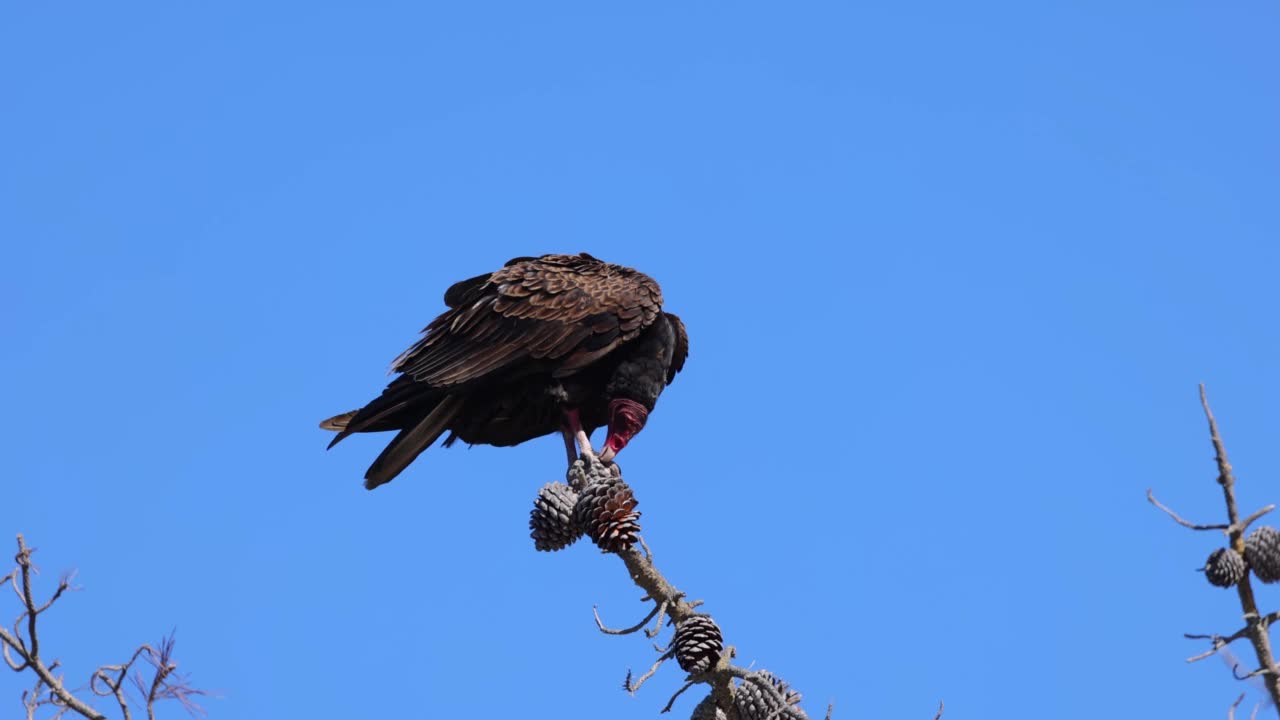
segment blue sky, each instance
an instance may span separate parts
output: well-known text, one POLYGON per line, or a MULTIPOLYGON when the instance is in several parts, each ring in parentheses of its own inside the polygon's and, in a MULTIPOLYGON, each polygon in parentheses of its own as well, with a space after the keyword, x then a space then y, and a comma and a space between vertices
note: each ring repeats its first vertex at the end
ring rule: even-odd
MULTIPOLYGON (((655 717, 682 676, 668 667, 633 699, 619 689, 626 670, 651 663, 647 641, 598 635, 590 607, 618 626, 644 614, 619 562, 580 545, 558 554, 534 553, 525 523, 537 487, 562 475, 562 444, 553 437, 515 449, 432 449, 392 485, 369 494, 359 483, 382 438, 357 438, 326 454, 318 419, 357 406, 382 387, 386 365, 442 307, 443 288, 520 255, 583 251, 651 273, 691 331, 691 360, 622 460, 662 570, 714 614, 742 659, 793 681, 816 716, 833 699, 840 717, 927 718, 944 698, 951 718, 1220 717, 1242 687, 1217 660, 1187 667, 1185 632, 1228 632, 1240 625, 1234 598, 1191 572, 1220 541, 1179 529, 1144 503, 1147 486, 1185 514, 1209 523, 1223 513, 1195 385, 1207 382, 1249 509, 1278 499, 1280 394, 1276 280, 1280 265, 1278 11, 1272 3, 695 3, 623 8, 592 3, 229 3, 7 4, 0 11, 0 305, 6 536, 25 531, 47 572, 75 566, 83 588, 47 616, 44 641, 76 681, 176 626, 182 667, 222 697, 208 703, 212 717, 655 717)), ((25 679, 3 674, 0 699, 15 715, 25 679)), ((1264 608, 1280 606, 1277 588, 1260 588, 1264 608)))

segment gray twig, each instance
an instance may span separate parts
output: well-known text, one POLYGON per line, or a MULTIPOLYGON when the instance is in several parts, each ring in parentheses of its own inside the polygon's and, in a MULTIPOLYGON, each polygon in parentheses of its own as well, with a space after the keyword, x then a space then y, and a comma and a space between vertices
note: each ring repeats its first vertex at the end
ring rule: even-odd
POLYGON ((1236 680, 1241 680, 1241 681, 1264 675, 1274 674, 1273 670, 1266 668, 1259 668, 1246 674, 1242 675, 1238 672, 1239 665, 1237 664, 1232 666, 1232 673, 1236 680))
POLYGON ((654 609, 637 624, 628 628, 622 629, 612 629, 605 626, 598 612, 598 606, 593 606, 593 615, 599 630, 604 634, 613 635, 623 635, 635 633, 643 628, 648 622, 665 609, 666 603, 665 602, 655 605, 654 609))
POLYGON ((1235 712, 1237 708, 1245 698, 1246 693, 1241 693, 1234 702, 1230 705, 1227 718, 1230 720, 1234 720, 1235 716, 1235 712))
POLYGON ((634 695, 647 680, 654 676, 663 663, 674 656, 674 649, 661 655, 654 663, 649 670, 633 683, 631 680, 632 674, 628 669, 627 677, 624 683, 624 687, 630 694, 634 695))
MULTIPOLYGON (((1235 641, 1249 636, 1252 631, 1252 626, 1247 625, 1229 636, 1194 634, 1183 634, 1186 639, 1205 639, 1213 642, 1210 650, 1188 658, 1187 662, 1192 663, 1212 656, 1228 645, 1235 641)), ((1280 611, 1276 611, 1261 618, 1257 621, 1264 629, 1280 619, 1280 611)))
POLYGON ((1231 527, 1227 524, 1215 524, 1209 525, 1192 523, 1184 519, 1174 511, 1157 500, 1154 495, 1152 489, 1147 489, 1147 497, 1148 501, 1167 514, 1179 524, 1192 530, 1203 531, 1215 530, 1226 531, 1231 527))
POLYGON ((670 712, 672 709, 675 701, 680 695, 699 682, 698 680, 689 680, 675 693, 671 697, 668 702, 660 712, 660 714, 664 714, 670 712))

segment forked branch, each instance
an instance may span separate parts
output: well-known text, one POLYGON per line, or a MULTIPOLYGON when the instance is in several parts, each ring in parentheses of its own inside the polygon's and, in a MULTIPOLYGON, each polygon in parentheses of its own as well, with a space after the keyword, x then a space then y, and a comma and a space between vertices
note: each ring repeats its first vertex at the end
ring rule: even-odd
MULTIPOLYGON (((28 720, 35 720, 37 712, 44 707, 57 708, 51 718, 55 720, 70 712, 92 720, 107 720, 108 716, 78 697, 66 685, 62 676, 53 674, 59 667, 58 661, 47 662, 41 651, 38 618, 70 589, 71 576, 64 574, 50 598, 41 604, 36 602, 33 576, 39 572, 31 559, 35 549, 27 547, 23 535, 18 534, 17 568, 0 580, 0 584, 9 583, 23 608, 11 630, 0 626, 0 653, 8 667, 15 672, 31 671, 38 678, 33 688, 22 695, 22 703, 28 720)), ((174 637, 170 634, 155 647, 145 644, 135 650, 127 662, 119 665, 102 665, 90 675, 89 689, 96 696, 114 698, 123 720, 132 720, 131 705, 124 689, 126 680, 131 681, 140 694, 148 720, 155 720, 155 705, 163 700, 175 700, 193 715, 201 716, 206 713, 193 699, 206 693, 191 686, 186 676, 177 673, 177 664, 173 659, 174 637), (147 680, 135 667, 140 659, 151 665, 153 671, 147 680)))
MULTIPOLYGON (((1263 614, 1259 611, 1253 590, 1250 572, 1241 570, 1239 580, 1232 576, 1224 582, 1220 577, 1216 583, 1225 586, 1234 584, 1239 598, 1245 626, 1230 635, 1185 635, 1191 639, 1209 640, 1212 646, 1206 651, 1188 658, 1188 662, 1195 662, 1216 654, 1234 641, 1247 638, 1253 647, 1258 664, 1256 669, 1246 673, 1239 672, 1238 666, 1232 668, 1233 676, 1242 680, 1260 676, 1270 696, 1272 705, 1280 711, 1280 670, 1277 666, 1270 641, 1269 626, 1280 617, 1280 613, 1263 614)), ((1221 486, 1228 522, 1224 524, 1197 524, 1186 520, 1177 513, 1157 500, 1150 489, 1147 493, 1148 500, 1179 524, 1193 530, 1218 530, 1226 535, 1230 549, 1241 558, 1246 557, 1246 545, 1245 534, 1251 524, 1275 509, 1276 505, 1267 505, 1241 520, 1235 490, 1236 479, 1215 418, 1210 407, 1204 385, 1200 384, 1199 391, 1201 405, 1207 421, 1217 469, 1216 482, 1221 486)), ((1231 706, 1230 716, 1234 717, 1234 712, 1240 701, 1231 706)))

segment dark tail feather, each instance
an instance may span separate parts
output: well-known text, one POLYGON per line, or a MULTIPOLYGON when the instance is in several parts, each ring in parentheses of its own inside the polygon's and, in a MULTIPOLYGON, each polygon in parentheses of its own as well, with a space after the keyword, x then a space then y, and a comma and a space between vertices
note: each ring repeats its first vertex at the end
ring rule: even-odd
POLYGON ((330 449, 347 437, 355 433, 400 430, 415 424, 419 416, 428 410, 423 405, 434 405, 442 393, 440 389, 421 383, 414 383, 410 377, 400 377, 394 381, 376 398, 362 408, 330 418, 320 423, 322 429, 339 432, 328 445, 330 449))
POLYGON ((462 405, 461 397, 453 395, 447 395, 429 413, 416 424, 401 431, 388 445, 369 468, 365 477, 365 487, 370 490, 389 482, 401 472, 420 454, 439 438, 446 429, 462 405))
POLYGON ((329 450, 341 440, 350 434, 347 430, 351 420, 355 417, 359 410, 354 410, 349 412, 337 415, 323 421, 318 425, 322 429, 340 433, 328 445, 329 450))

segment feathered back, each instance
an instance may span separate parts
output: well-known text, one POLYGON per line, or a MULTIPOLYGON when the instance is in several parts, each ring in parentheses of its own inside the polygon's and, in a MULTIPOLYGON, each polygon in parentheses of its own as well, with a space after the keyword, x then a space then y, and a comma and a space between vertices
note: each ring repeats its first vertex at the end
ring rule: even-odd
POLYGON ((656 281, 633 269, 606 263, 584 253, 579 255, 547 255, 536 258, 517 258, 496 272, 456 283, 445 293, 446 311, 425 328, 423 337, 394 361, 391 370, 436 387, 451 387, 468 383, 496 374, 520 373, 522 363, 529 369, 550 369, 558 376, 569 375, 636 337, 657 318, 663 299, 656 281))

